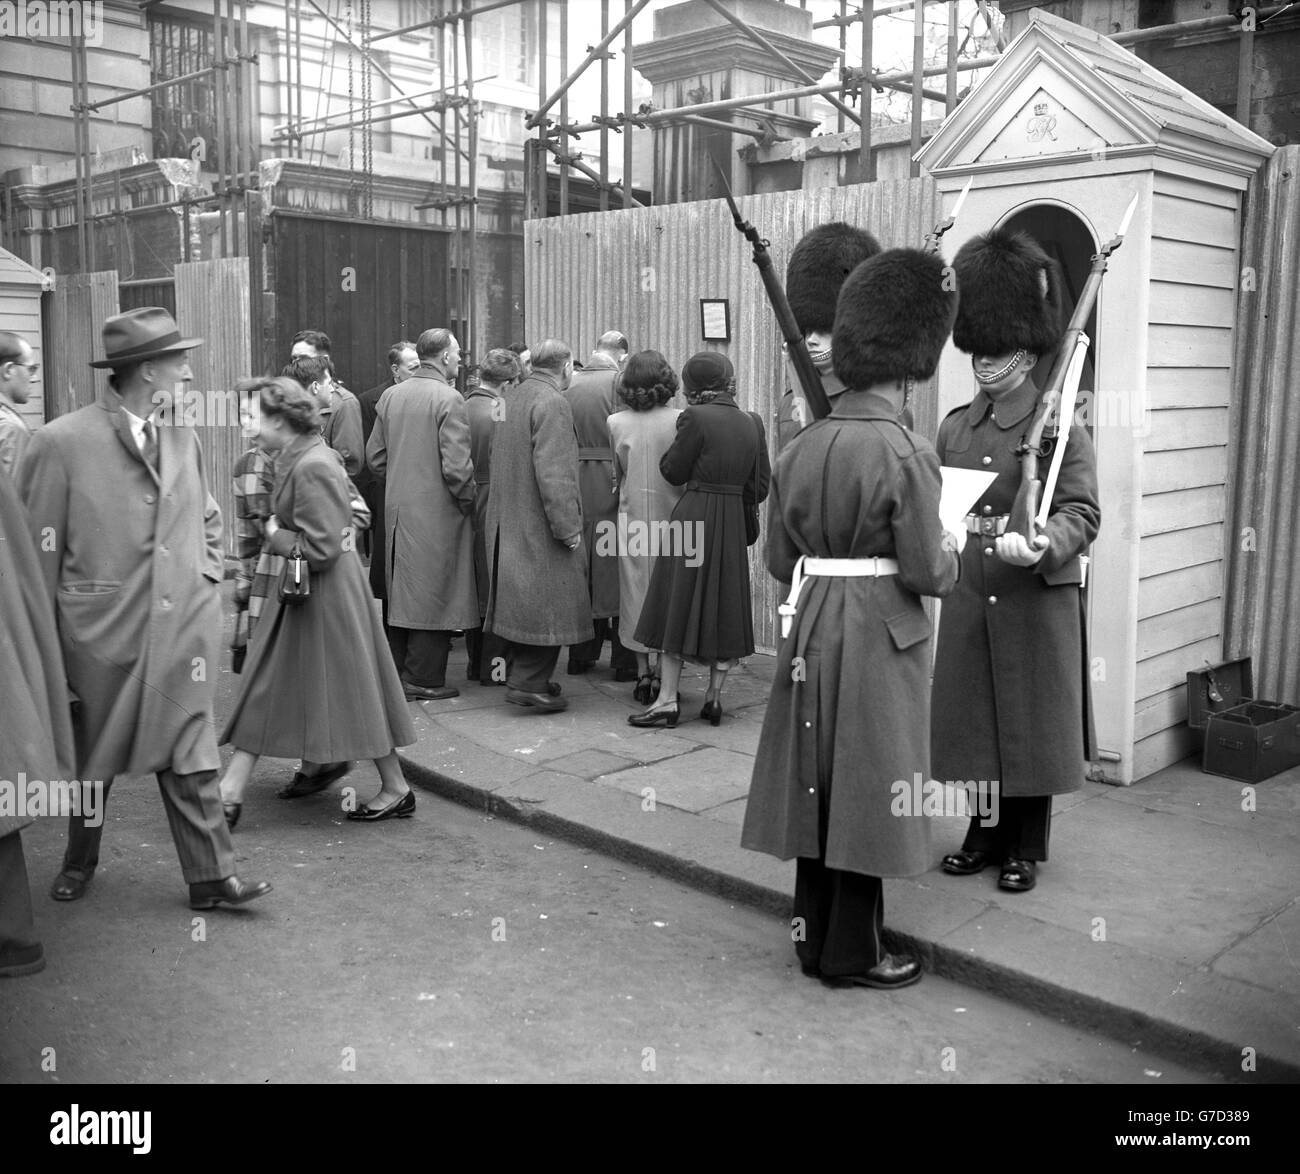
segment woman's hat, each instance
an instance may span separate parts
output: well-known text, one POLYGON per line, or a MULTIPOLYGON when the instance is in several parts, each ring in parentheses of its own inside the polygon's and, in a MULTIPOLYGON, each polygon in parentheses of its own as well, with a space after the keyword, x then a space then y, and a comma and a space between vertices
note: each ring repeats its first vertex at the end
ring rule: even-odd
POLYGON ((683 386, 687 391, 696 392, 712 389, 724 389, 734 377, 734 368, 731 362, 724 354, 714 351, 701 351, 690 357, 681 369, 681 379, 683 386))
POLYGON ((906 378, 927 379, 934 373, 958 309, 958 296, 942 258, 906 247, 882 252, 859 265, 844 284, 839 297, 832 341, 834 373, 849 389, 863 389, 875 384, 906 378))
POLYGON ((105 359, 91 362, 92 368, 112 368, 175 352, 188 350, 203 344, 202 338, 182 338, 176 323, 168 311, 159 307, 142 307, 108 318, 102 331, 105 359))
POLYGON ((814 331, 830 331, 834 326, 837 298, 846 279, 861 262, 879 253, 882 247, 870 233, 841 221, 836 221, 817 226, 804 235, 791 253, 786 272, 786 294, 788 303, 801 332, 806 335, 814 331))
POLYGON ((1040 356, 1054 350, 1062 336, 1062 281, 1058 267, 1035 240, 1025 233, 998 229, 969 239, 955 255, 953 265, 962 302, 953 333, 953 343, 963 352, 980 355, 1004 355, 1023 349, 1040 356))

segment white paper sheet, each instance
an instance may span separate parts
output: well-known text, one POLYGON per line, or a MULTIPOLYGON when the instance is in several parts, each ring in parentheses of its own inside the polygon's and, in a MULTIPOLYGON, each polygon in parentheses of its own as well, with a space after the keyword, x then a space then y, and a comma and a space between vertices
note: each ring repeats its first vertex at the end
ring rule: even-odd
POLYGON ((941 466, 942 486, 940 508, 940 518, 944 529, 955 532, 964 528, 964 518, 971 513, 975 504, 997 477, 996 472, 941 466))

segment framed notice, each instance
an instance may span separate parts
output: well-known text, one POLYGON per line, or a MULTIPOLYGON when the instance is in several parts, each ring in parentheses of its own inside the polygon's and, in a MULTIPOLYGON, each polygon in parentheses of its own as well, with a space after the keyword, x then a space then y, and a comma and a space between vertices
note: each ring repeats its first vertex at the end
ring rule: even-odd
POLYGON ((729 303, 727 299, 700 299, 701 334, 704 341, 730 341, 730 328, 729 303))

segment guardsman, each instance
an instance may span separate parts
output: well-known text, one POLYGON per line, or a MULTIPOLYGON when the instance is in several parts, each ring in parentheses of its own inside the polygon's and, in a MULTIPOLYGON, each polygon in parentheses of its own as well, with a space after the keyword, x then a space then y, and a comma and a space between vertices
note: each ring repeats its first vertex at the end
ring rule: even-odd
POLYGON ((1037 864, 1047 860, 1052 796, 1078 790, 1085 775, 1087 675, 1081 595, 1084 555, 1098 533, 1100 514, 1094 449, 1085 428, 1072 426, 1055 441, 1067 445, 1045 528, 1030 541, 1005 529, 1022 477, 1017 447, 1031 425, 1041 394, 1029 374, 1041 360, 1049 359, 1062 335, 1059 270, 1037 243, 1026 234, 996 230, 966 242, 953 261, 961 302, 952 340, 970 355, 977 390, 972 402, 951 412, 940 425, 936 448, 944 465, 995 472, 998 476, 965 520, 969 535, 959 587, 942 607, 933 685, 931 771, 936 780, 961 782, 978 799, 962 849, 943 858, 944 872, 970 876, 993 864, 1000 867, 999 888, 1023 892, 1035 887, 1037 864))
POLYGON ((788 621, 762 729, 742 834, 742 846, 797 861, 793 934, 803 973, 835 985, 890 989, 916 983, 922 974, 919 959, 888 954, 883 943, 883 877, 919 875, 933 867, 927 820, 919 809, 899 810, 896 788, 920 777, 929 760, 930 626, 920 597, 948 595, 958 578, 963 535, 944 535, 939 518, 940 464, 931 443, 906 429, 898 417, 912 382, 933 374, 958 307, 940 258, 907 248, 879 253, 856 268, 840 293, 833 334, 834 372, 846 389, 832 401, 831 415, 798 433, 776 460, 769 503, 767 564, 776 579, 794 584, 782 614, 788 621))
MULTIPOLYGON (((792 251, 786 271, 786 294, 788 302, 828 397, 832 399, 845 389, 832 367, 832 336, 839 293, 849 274, 863 261, 880 252, 881 246, 870 233, 840 221, 817 226, 803 236, 792 251)), ((790 438, 811 421, 807 405, 792 389, 797 380, 787 363, 787 372, 792 386, 786 389, 778 406, 777 423, 777 452, 781 451, 790 438)))

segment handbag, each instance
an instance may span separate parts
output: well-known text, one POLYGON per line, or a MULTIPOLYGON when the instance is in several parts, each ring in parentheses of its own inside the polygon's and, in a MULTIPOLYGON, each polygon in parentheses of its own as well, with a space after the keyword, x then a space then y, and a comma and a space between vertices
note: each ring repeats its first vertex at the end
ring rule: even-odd
POLYGON ((310 579, 308 563, 302 555, 299 545, 295 543, 292 552, 287 558, 279 581, 278 594, 280 600, 285 604, 297 604, 306 600, 310 594, 310 579))

